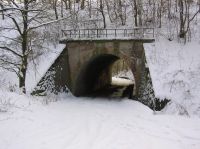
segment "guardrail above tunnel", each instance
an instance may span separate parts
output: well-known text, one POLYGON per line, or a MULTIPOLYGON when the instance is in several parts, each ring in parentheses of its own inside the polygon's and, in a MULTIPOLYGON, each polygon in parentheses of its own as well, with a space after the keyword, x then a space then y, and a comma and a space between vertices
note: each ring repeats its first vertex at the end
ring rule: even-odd
POLYGON ((62 30, 62 32, 61 41, 66 40, 104 40, 121 39, 125 39, 130 40, 128 39, 143 40, 154 40, 155 34, 154 28, 134 28, 130 29, 78 29, 66 30, 62 30))

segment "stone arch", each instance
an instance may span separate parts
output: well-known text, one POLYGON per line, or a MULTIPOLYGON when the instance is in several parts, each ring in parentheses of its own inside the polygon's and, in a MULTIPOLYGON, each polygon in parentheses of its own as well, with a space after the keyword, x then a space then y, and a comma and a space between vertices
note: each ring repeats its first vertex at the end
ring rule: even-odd
MULTIPOLYGON (((121 55, 105 54, 101 54, 94 57, 93 57, 83 65, 78 74, 75 82, 74 91, 74 95, 77 96, 86 96, 94 91, 102 88, 108 86, 106 85, 110 85, 112 80, 112 65, 118 60, 123 58, 125 57, 121 57, 121 55)), ((132 70, 131 68, 131 64, 129 64, 130 69, 132 70)), ((134 77, 134 73, 132 71, 132 73, 134 77)))
POLYGON ((75 82, 74 91, 74 95, 79 96, 84 96, 88 94, 93 91, 103 87, 111 83, 111 77, 110 79, 111 73, 111 68, 113 63, 119 59, 120 58, 116 56, 111 54, 102 54, 92 58, 83 65, 78 74, 75 82))

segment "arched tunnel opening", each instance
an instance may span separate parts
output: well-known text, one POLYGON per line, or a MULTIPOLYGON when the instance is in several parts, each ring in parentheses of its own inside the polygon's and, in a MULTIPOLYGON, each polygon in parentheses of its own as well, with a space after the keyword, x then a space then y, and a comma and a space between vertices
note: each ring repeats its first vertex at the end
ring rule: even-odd
MULTIPOLYGON (((130 94, 133 94, 133 89, 134 85, 131 82, 128 77, 124 76, 122 75, 124 74, 118 74, 123 71, 121 70, 127 71, 129 68, 129 72, 130 74, 130 69, 126 63, 119 57, 114 55, 108 54, 103 54, 105 55, 100 55, 89 60, 82 68, 78 76, 76 81, 74 94, 77 96, 101 97, 113 97, 111 98, 120 97, 126 97, 124 96, 130 97, 130 94), (124 84, 122 83, 124 80, 124 84)), ((133 79, 133 74, 132 77, 133 79)))

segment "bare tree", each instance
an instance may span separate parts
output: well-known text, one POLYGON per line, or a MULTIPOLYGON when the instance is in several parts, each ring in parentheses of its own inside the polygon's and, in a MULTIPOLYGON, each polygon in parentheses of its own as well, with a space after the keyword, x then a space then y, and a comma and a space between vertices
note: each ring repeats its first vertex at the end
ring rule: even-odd
POLYGON ((134 26, 138 27, 136 26, 142 26, 142 13, 143 5, 142 1, 138 0, 131 0, 131 5, 133 10, 131 11, 133 11, 134 19, 134 26))
POLYGON ((137 0, 133 0, 134 8, 134 19, 135 25, 137 28, 138 24, 138 11, 137 0))
MULTIPOLYGON (((2 1, 2 0, 0 2, 0 8, 3 9, 4 9, 4 7, 2 1)), ((2 18, 4 21, 5 16, 4 18, 4 12, 2 10, 1 14, 2 12, 2 18)))
POLYGON ((85 7, 85 0, 81 0, 81 9, 83 10, 85 7))
POLYGON ((192 22, 196 15, 198 15, 198 14, 200 10, 198 10, 190 17, 191 12, 190 9, 191 1, 189 0, 179 0, 179 12, 180 22, 179 31, 180 29, 179 33, 179 37, 181 38, 185 38, 186 40, 186 36, 187 34, 190 29, 190 23, 192 22))
POLYGON ((104 11, 104 7, 103 0, 99 0, 99 9, 98 9, 102 15, 103 18, 104 28, 106 28, 106 21, 104 11))
POLYGON ((3 25, 5 26, 0 26, 0 31, 2 32, 1 36, 5 40, 0 42, 0 46, 1 54, 0 59, 1 67, 16 73, 19 79, 19 87, 22 89, 23 93, 26 93, 25 82, 28 63, 29 58, 33 53, 38 51, 42 46, 43 42, 41 37, 40 39, 40 34, 35 30, 42 26, 55 22, 48 14, 48 5, 43 5, 42 1, 35 2, 35 0, 21 0, 21 2, 13 0, 3 0, 3 6, 0 10, 0 12, 4 12, 5 20, 11 22, 3 25), (10 36, 4 33, 7 31, 12 32, 16 36, 10 36), (41 44, 38 43, 41 42, 41 44))
MULTIPOLYGON (((124 8, 126 8, 125 3, 125 1, 122 2, 122 0, 118 0, 118 11, 119 17, 121 21, 121 24, 124 25, 125 25, 126 21, 126 14, 125 16, 126 12, 127 11, 123 11, 123 7, 124 8)), ((125 10, 126 10, 127 9, 125 9, 125 10)))

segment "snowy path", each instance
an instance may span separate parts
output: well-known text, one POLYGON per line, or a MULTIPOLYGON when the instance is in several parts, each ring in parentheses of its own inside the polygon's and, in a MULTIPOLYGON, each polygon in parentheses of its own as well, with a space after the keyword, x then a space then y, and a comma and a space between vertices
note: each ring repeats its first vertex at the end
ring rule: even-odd
POLYGON ((101 99, 85 99, 69 98, 63 99, 57 102, 51 103, 48 105, 42 105, 37 102, 31 102, 31 105, 26 110, 18 109, 14 110, 14 112, 0 113, 0 148, 3 149, 131 149, 135 148, 146 149, 167 149, 171 148, 176 149, 200 149, 200 119, 196 118, 188 118, 179 116, 161 115, 153 115, 152 111, 138 102, 128 100, 116 101, 101 99))

